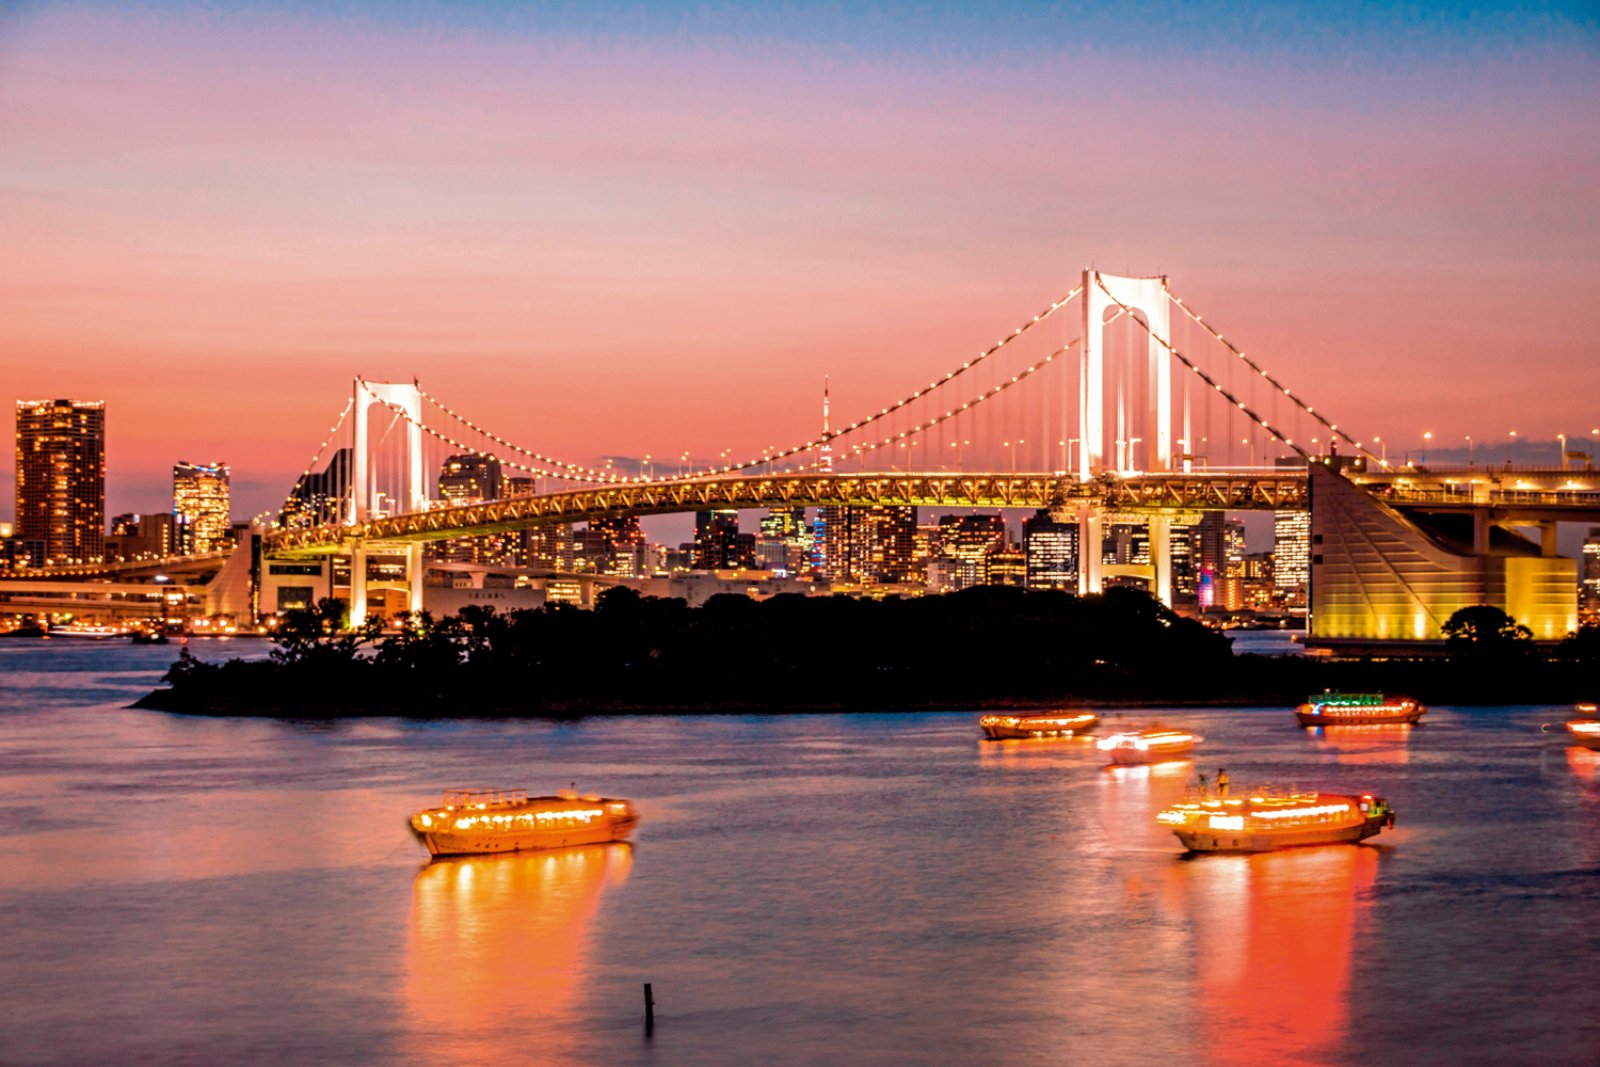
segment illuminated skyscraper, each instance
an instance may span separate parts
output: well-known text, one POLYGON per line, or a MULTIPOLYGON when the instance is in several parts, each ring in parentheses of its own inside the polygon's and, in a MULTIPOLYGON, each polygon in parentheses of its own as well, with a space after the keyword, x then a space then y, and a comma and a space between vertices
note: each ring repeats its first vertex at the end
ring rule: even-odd
POLYGON ((1026 560, 1026 586, 1030 589, 1053 589, 1075 591, 1078 585, 1079 527, 1075 521, 1055 522, 1047 510, 1040 510, 1023 522, 1024 549, 1026 560))
POLYGON ((230 468, 224 463, 202 464, 179 462, 173 467, 173 511, 175 527, 182 537, 182 543, 175 547, 184 552, 207 553, 224 549, 230 542, 230 468))
POLYGON ((44 563, 99 562, 104 554, 105 516, 105 427, 103 402, 61 400, 17 401, 16 414, 16 540, 37 543, 44 563))
POLYGON ((1274 585, 1277 590, 1291 594, 1304 593, 1309 581, 1310 513, 1304 510, 1276 512, 1274 516, 1275 549, 1274 562, 1274 585))

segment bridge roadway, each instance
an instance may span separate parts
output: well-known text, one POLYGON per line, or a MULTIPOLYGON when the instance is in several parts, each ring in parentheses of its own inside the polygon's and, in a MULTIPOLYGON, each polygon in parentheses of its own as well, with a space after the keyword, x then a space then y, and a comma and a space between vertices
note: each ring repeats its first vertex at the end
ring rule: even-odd
POLYGON ((1293 509, 1306 507, 1306 480, 1303 471, 1292 470, 1110 475, 1086 482, 1058 473, 890 472, 765 474, 599 486, 387 517, 360 524, 273 531, 266 536, 263 551, 276 559, 342 553, 357 543, 410 543, 480 535, 545 525, 582 522, 610 516, 663 514, 719 509, 759 509, 788 506, 912 506, 942 508, 1075 509, 1083 505, 1111 512, 1144 513, 1293 509))

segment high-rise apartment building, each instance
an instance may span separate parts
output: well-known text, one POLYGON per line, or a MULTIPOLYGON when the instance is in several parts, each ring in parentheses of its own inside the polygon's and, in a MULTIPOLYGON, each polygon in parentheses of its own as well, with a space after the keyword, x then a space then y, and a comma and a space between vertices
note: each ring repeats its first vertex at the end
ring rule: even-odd
POLYGON ((858 529, 862 544, 860 555, 861 581, 871 584, 898 584, 921 580, 915 569, 915 548, 917 524, 917 507, 894 505, 858 509, 858 529))
POLYGON ((38 556, 46 563, 97 562, 103 558, 105 530, 105 427, 103 402, 64 400, 17 401, 16 412, 16 540, 37 543, 38 556))
POLYGON ((196 464, 184 461, 173 465, 173 511, 175 526, 183 541, 177 547, 180 552, 206 553, 221 550, 231 543, 230 530, 230 468, 224 463, 196 464))

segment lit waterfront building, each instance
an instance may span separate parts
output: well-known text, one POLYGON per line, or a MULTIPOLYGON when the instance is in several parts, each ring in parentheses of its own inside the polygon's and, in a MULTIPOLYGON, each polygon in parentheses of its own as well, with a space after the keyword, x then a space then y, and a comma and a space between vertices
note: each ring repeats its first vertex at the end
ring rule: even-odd
POLYGON ((917 508, 913 506, 876 506, 859 510, 857 527, 863 542, 861 557, 861 581, 872 584, 898 584, 920 579, 915 563, 915 548, 917 524, 917 508))
POLYGON ((105 415, 103 401, 39 400, 16 402, 16 539, 21 542, 37 542, 37 557, 44 563, 100 562, 105 548, 105 415))
POLYGON ((1196 527, 1191 524, 1172 522, 1169 539, 1172 581, 1175 595, 1186 600, 1195 597, 1197 592, 1198 570, 1196 565, 1197 547, 1196 527))
POLYGON ((1600 615, 1600 527, 1591 527, 1581 549, 1580 609, 1585 616, 1592 618, 1600 615))
POLYGON ((753 567, 755 562, 755 535, 740 533, 738 512, 734 508, 696 512, 695 539, 693 543, 693 568, 699 570, 736 569, 753 567))
POLYGON ((799 576, 808 569, 811 548, 812 530, 806 519, 804 506, 774 507, 760 520, 757 547, 758 562, 761 568, 783 576, 799 576))
POLYGON ((1025 559, 1025 586, 1030 589, 1052 589, 1076 591, 1078 584, 1079 556, 1079 527, 1075 521, 1058 522, 1052 519, 1048 510, 1040 510, 1023 522, 1023 536, 1025 559))
POLYGON ((1005 527, 1002 515, 941 516, 940 520, 939 555, 929 563, 928 580, 930 592, 950 592, 988 583, 990 579, 990 556, 1006 548, 1005 527))
POLYGON ((109 562, 131 561, 162 558, 173 554, 177 533, 174 513, 124 514, 113 517, 106 540, 105 559, 109 562))
POLYGON ((637 516, 623 515, 595 519, 589 523, 586 552, 591 555, 592 569, 599 573, 617 577, 643 577, 647 575, 646 541, 637 516))
POLYGON ((1274 512, 1274 531, 1275 537, 1273 578, 1276 589, 1290 597, 1303 596, 1309 583, 1310 573, 1310 512, 1303 510, 1274 512))
MULTIPOLYGON (((496 457, 468 453, 449 456, 442 463, 437 483, 439 507, 465 506, 501 498, 504 486, 501 463, 496 457)), ((503 534, 455 538, 430 546, 429 555, 436 559, 453 562, 512 564, 518 562, 522 537, 503 534)))
POLYGON ((1104 565, 1148 565, 1150 560, 1149 527, 1143 523, 1117 523, 1107 525, 1102 535, 1102 561, 1104 565))
POLYGON ((230 470, 225 463, 199 464, 181 461, 173 467, 173 513, 180 540, 175 547, 182 553, 207 553, 220 550, 230 545, 230 470))

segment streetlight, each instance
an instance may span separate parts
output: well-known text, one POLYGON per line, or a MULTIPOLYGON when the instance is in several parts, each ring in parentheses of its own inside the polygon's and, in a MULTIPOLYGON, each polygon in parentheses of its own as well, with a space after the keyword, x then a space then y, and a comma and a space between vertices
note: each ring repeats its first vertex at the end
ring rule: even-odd
POLYGON ((1068 468, 1071 469, 1073 465, 1074 448, 1081 443, 1081 438, 1068 438, 1067 441, 1068 468))
POLYGON ((1419 459, 1420 465, 1426 465, 1426 451, 1433 437, 1432 431, 1425 431, 1422 436, 1424 444, 1419 459))
POLYGON ((1473 438, 1469 433, 1466 437, 1468 461, 1469 467, 1473 464, 1473 438))
POLYGON ((1130 474, 1135 470, 1134 445, 1143 441, 1141 437, 1133 437, 1128 440, 1127 459, 1127 469, 1130 474))
POLYGON ((1253 468, 1255 465, 1255 452, 1254 443, 1252 438, 1241 439, 1241 444, 1246 444, 1249 448, 1249 467, 1253 468))
POLYGON ((1015 474, 1015 452, 1011 450, 1012 441, 1007 440, 1003 442, 1003 447, 1008 450, 1011 461, 1011 472, 1015 474))
POLYGON ((1508 434, 1507 467, 1511 466, 1514 442, 1517 435, 1517 431, 1511 429, 1508 434))
POLYGON ((1560 466, 1563 471, 1567 470, 1567 435, 1559 432, 1556 436, 1560 444, 1560 466))
POLYGON ((1376 435, 1373 437, 1374 443, 1380 444, 1380 464, 1385 467, 1388 467, 1387 458, 1387 444, 1380 436, 1376 435))

